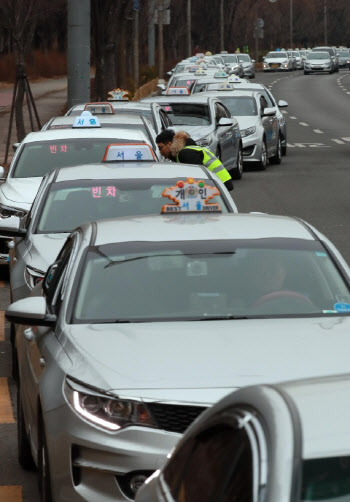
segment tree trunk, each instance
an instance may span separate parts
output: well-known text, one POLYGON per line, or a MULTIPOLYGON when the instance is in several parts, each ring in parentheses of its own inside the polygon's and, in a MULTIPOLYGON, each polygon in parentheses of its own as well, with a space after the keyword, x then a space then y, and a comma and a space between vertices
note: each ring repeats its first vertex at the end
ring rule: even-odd
POLYGON ((15 103, 15 120, 16 124, 17 138, 18 142, 21 142, 24 138, 26 134, 25 129, 23 111, 25 88, 25 82, 26 68, 24 60, 24 55, 17 51, 15 53, 16 69, 17 91, 15 103))

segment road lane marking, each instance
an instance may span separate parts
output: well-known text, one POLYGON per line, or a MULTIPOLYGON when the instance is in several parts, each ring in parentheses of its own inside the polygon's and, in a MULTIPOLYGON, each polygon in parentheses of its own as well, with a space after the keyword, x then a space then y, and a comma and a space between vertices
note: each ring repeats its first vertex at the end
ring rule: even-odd
POLYGON ((304 122, 299 122, 300 125, 307 127, 310 125, 304 122))
POLYGON ((288 112, 284 110, 282 110, 282 111, 283 114, 287 114, 288 112))
POLYGON ((347 142, 350 142, 350 137, 342 137, 341 139, 347 142))
POLYGON ((292 116, 288 117, 293 120, 297 120, 297 117, 292 116))
POLYGON ((347 91, 347 94, 350 94, 350 92, 347 91))
POLYGON ((338 144, 346 144, 344 142, 338 139, 332 139, 332 141, 338 144))
POLYGON ((324 134, 323 133, 322 131, 318 129, 317 129, 312 130, 316 133, 320 134, 324 134))
POLYGON ((4 311, 0 311, 0 342, 3 341, 5 341, 5 313, 4 311))
POLYGON ((312 148, 331 148, 331 147, 322 143, 319 143, 316 142, 312 143, 301 143, 287 144, 287 147, 292 148, 296 147, 297 148, 305 148, 309 147, 312 148))
POLYGON ((0 500, 4 502, 21 502, 22 500, 22 487, 20 486, 0 486, 0 500))
MULTIPOLYGON (((9 390, 8 385, 7 378, 1 376, 0 381, 0 423, 15 423, 12 408, 9 390)), ((0 496, 0 500, 4 500, 1 498, 0 496)))

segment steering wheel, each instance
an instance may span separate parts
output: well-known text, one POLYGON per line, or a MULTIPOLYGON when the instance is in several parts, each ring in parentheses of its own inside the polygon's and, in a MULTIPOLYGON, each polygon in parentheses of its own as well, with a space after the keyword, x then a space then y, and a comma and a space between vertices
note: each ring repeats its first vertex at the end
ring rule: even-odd
POLYGON ((275 291, 264 295, 259 298, 253 303, 252 307, 257 307, 262 305, 268 302, 276 300, 282 298, 288 298, 301 300, 311 306, 315 307, 312 301, 308 297, 301 293, 293 291, 287 290, 283 290, 279 291, 275 291))

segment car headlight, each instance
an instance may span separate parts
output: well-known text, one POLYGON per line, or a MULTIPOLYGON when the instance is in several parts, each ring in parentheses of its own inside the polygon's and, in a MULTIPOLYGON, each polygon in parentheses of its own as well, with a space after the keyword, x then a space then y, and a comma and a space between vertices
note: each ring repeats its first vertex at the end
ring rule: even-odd
POLYGON ((149 427, 158 428, 152 416, 148 410, 145 404, 135 401, 118 399, 117 397, 112 397, 78 385, 66 379, 64 388, 66 397, 69 403, 76 413, 95 425, 111 431, 116 431, 124 427, 136 425, 149 427))
POLYGON ((252 127, 245 129, 241 130, 241 135, 242 137, 246 137, 255 133, 256 129, 256 127, 252 127))
POLYGON ((20 218, 24 217, 24 216, 29 212, 23 209, 5 205, 0 203, 0 218, 7 218, 12 216, 16 216, 20 218))
POLYGON ((263 68, 267 68, 268 66, 268 64, 267 63, 263 63, 263 68))
POLYGON ((213 138, 211 134, 197 140, 196 139, 196 143, 200 146, 209 146, 213 142, 213 138))
POLYGON ((25 281, 27 285, 32 290, 35 286, 37 284, 41 281, 42 281, 45 275, 45 272, 30 266, 26 266, 24 274, 25 281))

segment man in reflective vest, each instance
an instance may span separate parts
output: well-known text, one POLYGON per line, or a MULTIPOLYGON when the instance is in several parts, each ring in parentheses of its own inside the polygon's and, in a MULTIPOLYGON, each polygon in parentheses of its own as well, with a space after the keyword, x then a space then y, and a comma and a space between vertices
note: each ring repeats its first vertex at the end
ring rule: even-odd
POLYGON ((229 173, 218 158, 208 149, 197 145, 193 139, 184 131, 175 132, 171 130, 165 130, 157 136, 156 140, 160 153, 166 158, 174 162, 202 165, 212 172, 214 172, 225 185, 228 190, 233 190, 233 184, 232 179, 229 173))

